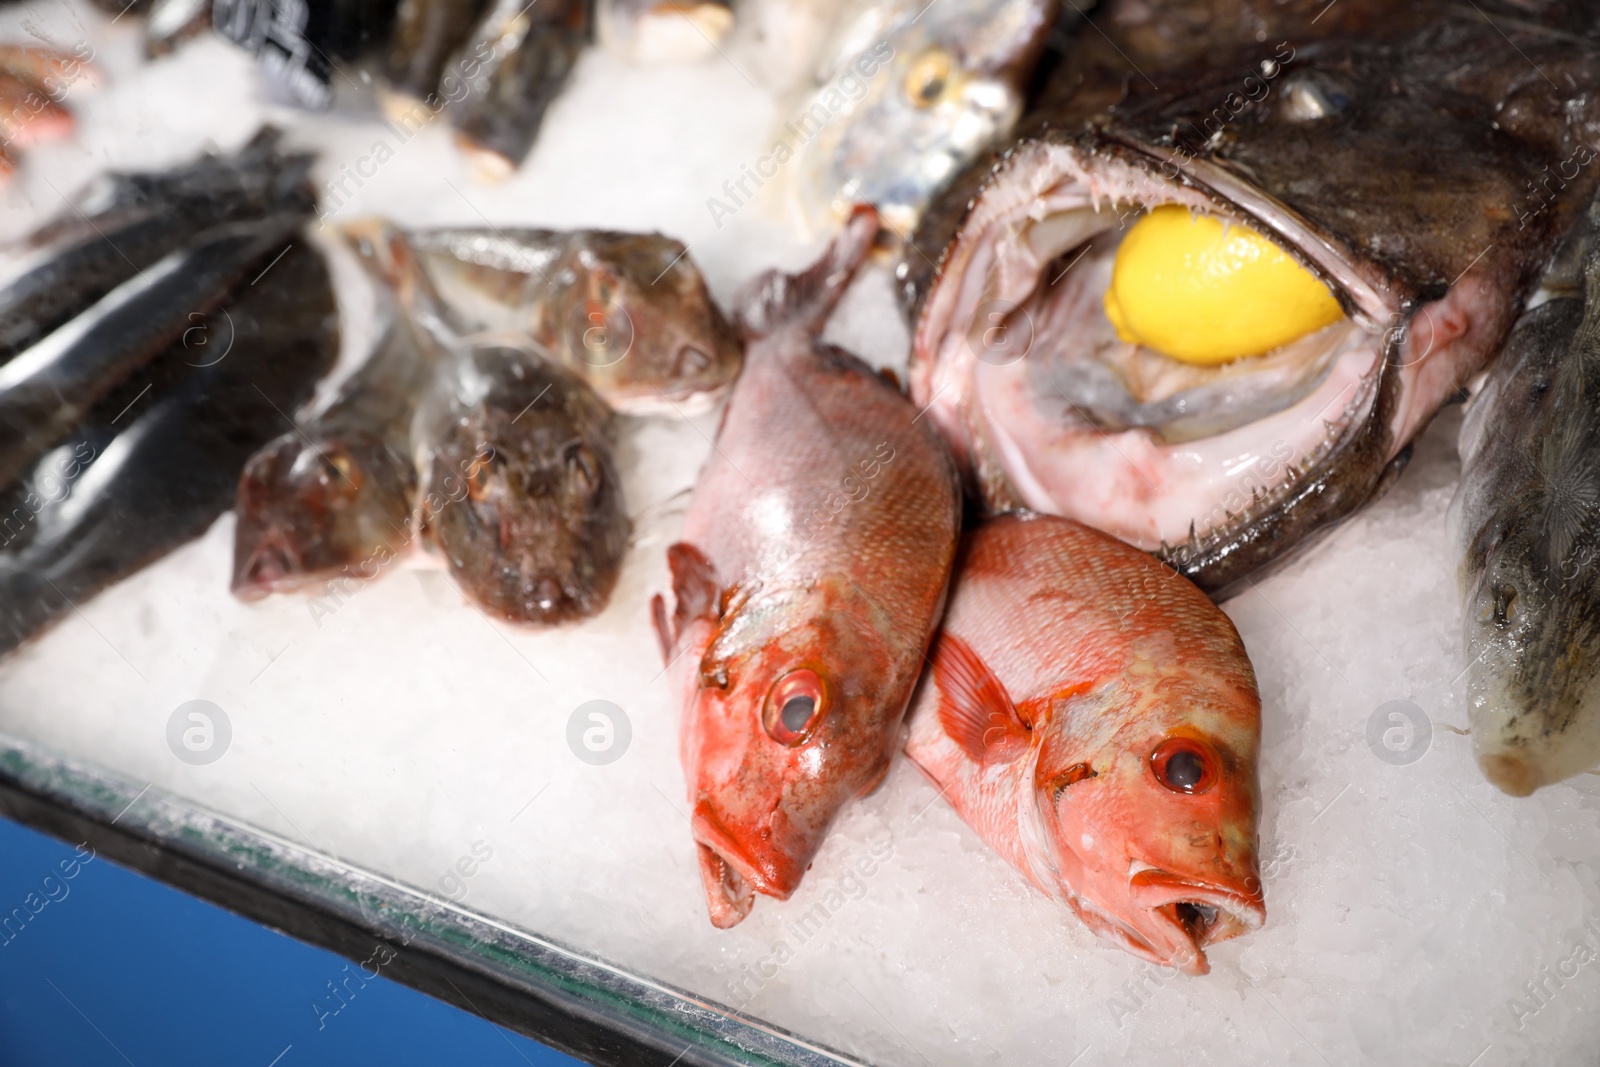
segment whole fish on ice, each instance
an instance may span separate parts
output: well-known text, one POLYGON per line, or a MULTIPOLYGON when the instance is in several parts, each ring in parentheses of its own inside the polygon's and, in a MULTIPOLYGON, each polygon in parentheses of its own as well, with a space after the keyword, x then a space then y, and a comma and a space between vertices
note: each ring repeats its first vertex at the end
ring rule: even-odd
POLYGON ((32 345, 114 289, 182 247, 193 244, 197 234, 223 224, 254 219, 280 211, 312 215, 315 194, 307 178, 314 156, 280 151, 280 131, 267 126, 234 154, 206 156, 171 170, 154 172, 111 172, 94 181, 69 209, 40 227, 21 244, 19 258, 0 289, 0 363, 32 345))
POLYGON ((1490 24, 1471 11, 1447 13, 1406 37, 1260 43, 1250 63, 1161 74, 1159 90, 1133 76, 1111 110, 1087 120, 1073 108, 1038 115, 996 163, 959 182, 924 219, 899 272, 914 325, 910 393, 948 437, 974 492, 990 511, 1021 507, 1073 517, 1165 557, 1210 592, 1226 591, 1364 503, 1399 474, 1413 440, 1438 408, 1498 349, 1542 265, 1600 171, 1575 165, 1600 135, 1600 47, 1524 21, 1490 24), (1188 270, 1184 253, 1210 239, 1236 273, 1188 270), (1215 323, 1249 337, 1235 350, 1217 349, 1215 323))
POLYGON ((843 805, 876 787, 889 768, 903 716, 943 601, 960 519, 959 485, 944 446, 900 392, 854 357, 817 339, 825 320, 877 235, 876 213, 860 208, 820 261, 798 276, 770 273, 756 281, 741 302, 741 327, 750 342, 748 365, 734 387, 711 457, 698 478, 680 542, 669 548, 675 606, 669 619, 664 598, 654 600, 655 621, 681 710, 680 748, 702 878, 713 925, 729 928, 748 915, 756 892, 783 899, 792 895, 843 805))
POLYGON ((285 213, 225 226, 200 234, 193 246, 175 251, 140 275, 125 282, 77 318, 66 324, 0 368, 0 489, 10 485, 44 453, 68 436, 83 416, 106 393, 194 328, 197 319, 219 306, 238 282, 292 246, 305 217, 296 213, 285 213))
POLYGON ((631 530, 613 454, 613 415, 597 394, 578 377, 534 350, 498 345, 464 345, 439 363, 439 379, 418 409, 415 436, 418 459, 418 514, 421 531, 441 550, 453 579, 468 599, 493 617, 520 624, 556 624, 592 616, 604 608, 617 579, 631 530))
POLYGON ((91 407, 61 444, 43 455, 13 488, 0 493, 0 655, 4 655, 99 592, 201 534, 233 504, 241 470, 250 453, 283 430, 286 416, 311 396, 316 380, 331 367, 338 348, 338 313, 327 266, 313 247, 298 241, 256 284, 241 280, 218 310, 189 324, 194 333, 175 342, 91 407))
POLYGON ((363 363, 340 384, 336 395, 322 408, 262 447, 245 465, 237 492, 232 591, 244 600, 310 588, 340 576, 369 580, 413 543, 417 482, 411 425, 420 402, 436 381, 440 347, 398 310, 398 301, 387 289, 400 272, 391 259, 405 251, 396 234, 381 226, 374 228, 347 227, 346 234, 378 288, 378 339, 363 363))
POLYGON ((683 243, 661 235, 582 230, 447 228, 407 231, 404 239, 443 310, 442 317, 455 332, 498 331, 530 342, 588 381, 614 409, 629 413, 703 409, 725 392, 742 365, 742 347, 707 290, 705 282, 683 243))
POLYGON ((1469 718, 1474 750, 1486 778, 1515 797, 1600 765, 1600 525, 1595 519, 1600 494, 1600 205, 1595 203, 1544 280, 1545 300, 1524 314, 1469 409, 1461 431, 1462 476, 1449 516, 1459 552, 1469 718))
POLYGON ((1205 947, 1261 926, 1265 915, 1257 866, 1259 699, 1252 669, 1233 624, 1199 589, 1144 553, 1070 520, 1022 513, 986 520, 964 538, 949 606, 912 714, 907 753, 978 834, 1045 893, 1068 904, 1097 935, 1138 956, 1194 974, 1207 973, 1205 947))

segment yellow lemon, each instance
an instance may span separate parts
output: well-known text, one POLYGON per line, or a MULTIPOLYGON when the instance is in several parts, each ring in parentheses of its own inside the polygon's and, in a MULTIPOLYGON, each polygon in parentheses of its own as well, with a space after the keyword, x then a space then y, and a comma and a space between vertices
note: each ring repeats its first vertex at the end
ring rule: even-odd
POLYGON ((1152 210, 1129 230, 1118 249, 1104 302, 1105 312, 1122 341, 1143 345, 1186 363, 1212 365, 1262 354, 1339 320, 1344 312, 1326 285, 1275 244, 1247 227, 1196 214, 1180 205, 1163 205, 1152 210))

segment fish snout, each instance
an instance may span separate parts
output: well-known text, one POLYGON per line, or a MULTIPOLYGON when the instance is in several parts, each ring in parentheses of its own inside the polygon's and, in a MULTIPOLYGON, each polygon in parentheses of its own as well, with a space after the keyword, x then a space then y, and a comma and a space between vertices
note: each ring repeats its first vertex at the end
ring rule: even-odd
POLYGON ((1135 870, 1129 877, 1130 896, 1144 916, 1138 930, 1163 963, 1195 975, 1209 972, 1204 948, 1261 927, 1266 919, 1260 880, 1255 875, 1202 878, 1185 877, 1151 867, 1135 870))
POLYGON ((735 825, 720 812, 709 798, 702 798, 696 805, 691 821, 713 924, 723 928, 737 924, 751 910, 754 891, 779 899, 787 899, 799 884, 809 862, 785 847, 774 829, 771 812, 759 825, 735 825))
POLYGON ((301 569, 297 554, 292 548, 287 537, 281 530, 275 528, 264 532, 236 568, 231 591, 239 598, 249 600, 258 599, 293 584, 301 569))

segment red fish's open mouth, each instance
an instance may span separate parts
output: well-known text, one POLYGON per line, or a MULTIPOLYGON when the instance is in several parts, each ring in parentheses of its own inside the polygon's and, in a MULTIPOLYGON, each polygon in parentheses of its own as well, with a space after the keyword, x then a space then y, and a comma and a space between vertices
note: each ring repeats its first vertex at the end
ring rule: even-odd
POLYGON ((754 891, 750 882, 742 875, 719 853, 707 845, 697 842, 697 851, 712 925, 720 929, 726 929, 736 925, 748 915, 753 905, 754 891))
POLYGON ((1176 966, 1187 973, 1199 975, 1210 971, 1203 948, 1261 927, 1266 916, 1258 880, 1251 879, 1242 884, 1230 885, 1186 878, 1153 868, 1135 871, 1130 880, 1131 899, 1146 917, 1135 934, 1136 940, 1144 942, 1144 952, 1135 944, 1134 951, 1164 965, 1176 966))
POLYGON ((702 799, 695 807, 692 825, 708 907, 713 925, 724 929, 734 926, 748 915, 756 892, 779 899, 787 899, 798 884, 805 868, 776 850, 764 855, 748 847, 728 828, 708 801, 702 799))

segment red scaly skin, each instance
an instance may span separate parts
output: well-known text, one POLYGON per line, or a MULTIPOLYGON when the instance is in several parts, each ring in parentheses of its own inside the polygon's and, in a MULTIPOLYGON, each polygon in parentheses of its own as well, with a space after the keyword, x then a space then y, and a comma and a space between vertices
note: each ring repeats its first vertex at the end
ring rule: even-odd
POLYGON ((660 597, 655 614, 682 710, 681 752, 712 923, 732 927, 749 912, 755 891, 782 899, 793 893, 842 805, 877 786, 887 771, 903 717, 941 608, 958 535, 961 502, 954 464, 931 426, 899 392, 857 359, 816 339, 828 313, 871 245, 878 218, 862 208, 818 264, 799 276, 764 276, 743 301, 742 331, 750 340, 745 371, 734 387, 712 457, 700 474, 680 543, 670 549, 676 607, 670 622, 660 597))
POLYGON ((1021 513, 992 519, 967 535, 930 672, 913 708, 907 753, 970 825, 1044 892, 1069 904, 1096 933, 1137 956, 1193 974, 1207 973, 1205 946, 1261 926, 1265 916, 1256 858, 1260 713, 1254 674, 1233 624, 1199 589, 1144 553, 1071 520, 1021 513), (1191 752, 1200 770, 1193 792, 1183 791, 1182 763, 1164 776, 1162 754, 1191 752))

